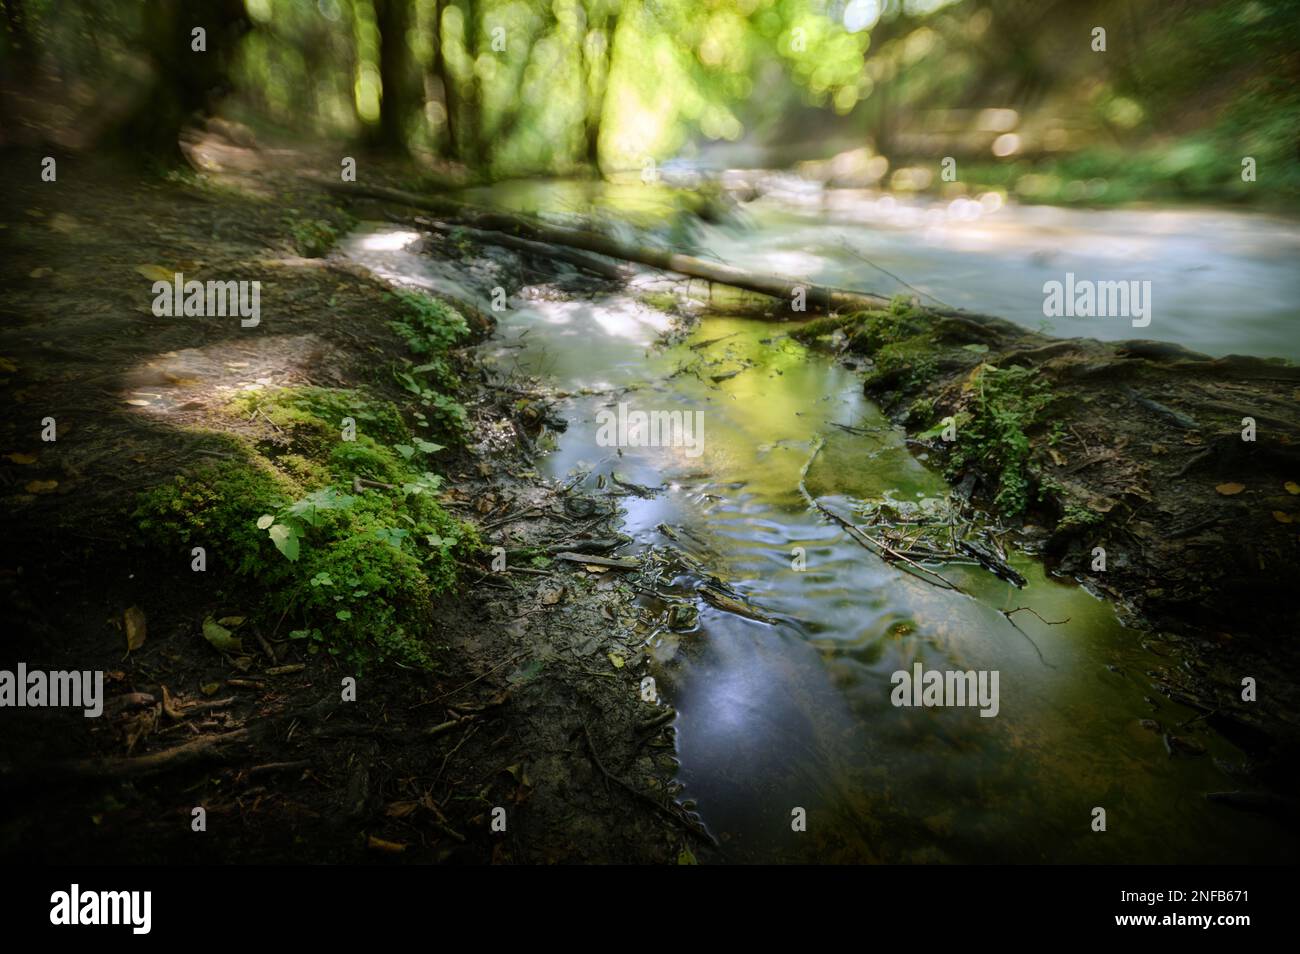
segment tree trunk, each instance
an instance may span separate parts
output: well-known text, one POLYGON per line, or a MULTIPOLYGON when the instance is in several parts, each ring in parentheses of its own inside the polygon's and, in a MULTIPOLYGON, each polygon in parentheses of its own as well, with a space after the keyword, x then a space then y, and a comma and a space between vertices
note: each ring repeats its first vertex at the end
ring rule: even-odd
POLYGON ((380 34, 380 57, 379 68, 381 84, 380 115, 379 124, 372 129, 368 138, 372 144, 391 151, 406 152, 407 148, 404 132, 404 122, 410 111, 411 98, 409 94, 407 67, 408 62, 406 36, 409 20, 408 0, 374 0, 376 21, 380 34))
POLYGON ((110 143, 134 153, 141 159, 150 158, 166 162, 183 160, 178 141, 181 132, 198 113, 209 113, 228 90, 227 70, 239 38, 249 26, 241 0, 152 0, 142 20, 145 32, 141 39, 153 70, 148 86, 124 119, 108 130, 104 137, 110 143), (201 26, 206 32, 205 51, 194 51, 192 31, 201 26))
POLYGON ((458 99, 452 78, 448 72, 446 59, 443 53, 443 32, 442 19, 446 4, 445 0, 437 0, 435 8, 432 70, 441 88, 441 92, 446 119, 446 144, 445 155, 458 160, 462 158, 459 151, 457 135, 459 126, 457 112, 459 107, 458 99))
MULTIPOLYGON (((615 44, 619 20, 615 13, 608 19, 605 27, 606 41, 603 61, 588 64, 589 74, 599 69, 603 73, 599 87, 594 96, 594 100, 588 105, 585 130, 585 159, 598 176, 602 175, 599 152, 599 137, 602 125, 608 86, 614 62, 615 44)), ((592 94, 592 80, 590 74, 588 78, 588 94, 592 94)))

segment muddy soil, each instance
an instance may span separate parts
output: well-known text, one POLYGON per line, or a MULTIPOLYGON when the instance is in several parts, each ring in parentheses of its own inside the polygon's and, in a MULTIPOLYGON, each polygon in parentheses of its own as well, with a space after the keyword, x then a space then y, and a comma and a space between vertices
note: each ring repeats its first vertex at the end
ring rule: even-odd
POLYGON ((516 384, 475 380, 461 397, 474 427, 468 448, 440 465, 447 480, 442 505, 507 551, 507 571, 493 572, 490 552, 462 568, 457 592, 437 603, 433 672, 378 667, 357 679, 356 701, 343 701, 344 670, 327 654, 308 655, 278 627, 261 627, 243 652, 219 653, 201 635, 202 620, 242 614, 218 575, 191 573, 188 555, 153 552, 139 543, 131 514, 138 494, 222 451, 211 440, 214 429, 260 440, 274 424, 255 418, 233 425, 215 409, 248 385, 361 386, 400 402, 382 369, 401 353, 384 284, 354 268, 299 255, 288 220, 319 219, 346 225, 346 217, 303 177, 314 160, 296 157, 273 168, 251 150, 217 140, 202 145, 223 171, 169 181, 146 179, 93 159, 60 161, 58 185, 38 181, 39 156, 10 153, 2 159, 8 204, 0 213, 3 283, 0 385, 8 411, 0 430, 7 553, 0 571, 7 648, 2 668, 105 670, 105 714, 96 720, 68 710, 6 709, 0 743, 1 850, 6 857, 41 862, 674 862, 717 855, 694 816, 675 802, 672 710, 641 698, 636 640, 635 572, 548 558, 558 551, 613 552, 619 495, 587 497, 542 480, 530 466, 535 443, 548 427, 545 403, 522 397, 516 384), (144 266, 263 281, 262 325, 253 332, 230 318, 155 319, 144 266), (145 642, 128 653, 124 612, 143 613, 145 642), (46 416, 58 420, 57 443, 39 437, 46 416), (207 832, 192 831, 194 808, 206 809, 207 832))

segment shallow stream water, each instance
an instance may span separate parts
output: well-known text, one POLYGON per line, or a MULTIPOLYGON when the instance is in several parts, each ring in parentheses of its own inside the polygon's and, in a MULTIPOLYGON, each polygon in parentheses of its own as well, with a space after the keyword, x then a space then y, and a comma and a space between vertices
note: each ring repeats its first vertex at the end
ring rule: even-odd
MULTIPOLYGON (((633 550, 667 543, 658 525, 679 528, 682 548, 778 623, 755 622, 700 602, 698 626, 687 633, 658 632, 645 649, 661 693, 676 710, 679 782, 728 856, 738 860, 958 862, 1205 862, 1288 861, 1294 859, 1295 833, 1274 820, 1207 803, 1204 793, 1247 787, 1224 770, 1244 755, 1199 722, 1175 730, 1198 715, 1158 693, 1147 673, 1179 665, 1143 634, 1121 625, 1112 606, 1070 581, 1050 578, 1037 560, 1012 550, 1011 563, 1028 581, 1019 589, 974 565, 949 565, 941 571, 965 592, 945 591, 875 557, 809 507, 799 491, 800 475, 818 441, 824 445, 806 474, 807 491, 846 516, 856 500, 887 497, 904 502, 945 498, 948 487, 863 394, 858 375, 783 336, 787 328, 751 318, 705 317, 680 343, 659 344, 672 318, 624 292, 587 300, 547 295, 512 300, 482 358, 498 375, 527 374, 568 395, 558 406, 570 425, 538 467, 557 482, 584 471, 594 492, 598 475, 665 489, 651 497, 621 497, 633 550), (891 675, 920 662, 927 669, 998 671, 999 712, 988 719, 975 707, 916 708, 891 705, 891 675), (621 400, 631 409, 702 412, 703 447, 602 447, 597 414, 621 400), (1199 757, 1171 757, 1161 736, 1139 722, 1150 719, 1206 747, 1199 757), (807 811, 807 832, 791 830, 796 807, 807 811), (1094 808, 1106 811, 1106 832, 1093 831, 1094 808), (1035 610, 1015 615, 1019 630, 1000 613, 1023 605, 1035 610), (836 423, 871 429, 866 435, 845 432, 836 423)), ((392 279, 467 297, 473 288, 416 251, 413 234, 373 224, 351 236, 345 253, 392 279)), ((799 231, 781 227, 726 250, 737 260, 761 262, 779 245, 801 254, 799 231)), ((969 301, 936 281, 930 285, 955 304, 997 310, 997 299, 969 301)), ((943 272, 952 289, 965 287, 973 264, 943 272)), ((697 578, 684 575, 672 592, 690 595, 697 578)), ((1176 319, 1195 326, 1196 308, 1176 319)))

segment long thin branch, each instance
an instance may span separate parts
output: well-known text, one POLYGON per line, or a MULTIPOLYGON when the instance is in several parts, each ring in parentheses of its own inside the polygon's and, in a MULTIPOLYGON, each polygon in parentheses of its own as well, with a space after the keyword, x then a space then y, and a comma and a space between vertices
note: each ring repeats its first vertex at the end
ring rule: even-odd
POLYGON ((887 544, 868 535, 855 525, 824 505, 807 490, 806 481, 809 470, 824 445, 823 437, 816 435, 813 451, 801 470, 798 490, 809 505, 839 525, 860 545, 887 563, 901 561, 912 574, 923 581, 939 587, 957 592, 965 591, 937 572, 923 566, 887 544))
POLYGON ((565 246, 637 263, 763 294, 790 303, 801 291, 807 306, 826 310, 888 307, 889 298, 875 294, 839 289, 784 277, 759 273, 669 250, 636 244, 593 232, 548 224, 522 215, 479 208, 444 197, 422 195, 389 188, 327 181, 322 184, 332 192, 397 203, 451 218, 477 229, 507 233, 534 241, 565 246))

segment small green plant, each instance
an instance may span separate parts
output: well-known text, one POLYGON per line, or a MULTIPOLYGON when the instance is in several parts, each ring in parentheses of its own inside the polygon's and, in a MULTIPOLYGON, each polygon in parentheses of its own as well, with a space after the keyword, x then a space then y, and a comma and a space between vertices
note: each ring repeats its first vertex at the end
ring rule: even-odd
POLYGON ((413 371, 394 371, 394 377, 405 390, 416 398, 424 410, 414 414, 418 424, 432 428, 452 442, 462 443, 469 431, 468 413, 462 404, 454 398, 438 391, 416 378, 413 371))
POLYGON ((1056 527, 1056 533, 1061 534, 1072 534, 1095 528, 1105 523, 1106 515, 1071 504, 1064 508, 1064 512, 1056 527))
POLYGON ((308 258, 317 258, 325 256, 338 240, 339 232, 332 224, 322 219, 295 220, 290 223, 290 233, 296 249, 301 256, 308 258))
POLYGON ((406 343, 409 350, 417 356, 442 354, 466 340, 469 335, 469 328, 463 316, 455 309, 441 300, 424 295, 399 290, 393 295, 401 307, 401 316, 390 322, 390 326, 406 343))
POLYGON ((970 465, 977 464, 998 477, 994 504, 1006 516, 1017 516, 1024 511, 1029 502, 1031 483, 1029 430, 1040 423, 1053 398, 1047 381, 1036 370, 1020 367, 998 368, 983 363, 973 372, 971 380, 974 396, 967 419, 959 421, 956 444, 948 465, 949 477, 955 478, 970 465))
POLYGON ((256 449, 244 441, 229 441, 236 460, 205 464, 142 496, 136 514, 150 541, 173 550, 179 544, 205 546, 231 574, 249 614, 273 624, 286 617, 310 651, 323 650, 345 658, 354 669, 390 660, 424 668, 432 664, 427 650, 433 599, 456 583, 456 562, 480 547, 474 531, 445 512, 435 497, 443 479, 427 468, 443 446, 411 434, 394 406, 354 390, 298 388, 250 392, 231 403, 231 411, 243 417, 261 416, 275 424, 276 436, 256 449), (342 440, 340 421, 349 416, 357 423, 354 440, 342 440), (382 485, 353 491, 357 477, 382 485))

